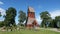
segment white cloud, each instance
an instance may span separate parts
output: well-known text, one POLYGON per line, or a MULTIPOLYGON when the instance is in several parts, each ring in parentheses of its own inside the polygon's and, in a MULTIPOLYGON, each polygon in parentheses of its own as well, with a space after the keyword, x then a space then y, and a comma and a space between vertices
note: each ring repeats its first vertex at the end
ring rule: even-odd
POLYGON ((3 17, 3 15, 6 15, 5 10, 1 8, 0 7, 0 11, 3 17))
POLYGON ((42 21, 40 17, 41 16, 36 16, 36 19, 39 25, 40 25, 42 21))
POLYGON ((0 11, 2 15, 2 17, 0 17, 0 21, 3 21, 4 20, 3 16, 6 15, 5 10, 1 8, 0 7, 0 11))
MULTIPOLYGON (((52 18, 54 19, 56 16, 60 16, 60 10, 56 10, 49 12, 50 13, 52 18)), ((40 17, 41 16, 36 16, 36 21, 37 19, 38 24, 41 24, 42 20, 40 17)))
POLYGON ((54 19, 56 16, 60 16, 60 10, 54 10, 56 11, 51 11, 50 13, 52 18, 54 19))
POLYGON ((0 17, 0 21, 4 21, 4 18, 2 17, 0 17))
POLYGON ((0 1, 0 4, 4 4, 4 3, 0 1))

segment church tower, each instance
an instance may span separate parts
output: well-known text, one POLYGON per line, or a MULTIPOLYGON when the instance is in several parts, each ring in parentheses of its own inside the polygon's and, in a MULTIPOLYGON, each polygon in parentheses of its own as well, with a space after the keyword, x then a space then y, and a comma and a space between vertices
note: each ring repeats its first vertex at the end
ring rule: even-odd
POLYGON ((38 25, 35 18, 35 13, 33 8, 32 7, 28 7, 28 11, 27 18, 27 23, 26 24, 27 28, 32 28, 38 25))

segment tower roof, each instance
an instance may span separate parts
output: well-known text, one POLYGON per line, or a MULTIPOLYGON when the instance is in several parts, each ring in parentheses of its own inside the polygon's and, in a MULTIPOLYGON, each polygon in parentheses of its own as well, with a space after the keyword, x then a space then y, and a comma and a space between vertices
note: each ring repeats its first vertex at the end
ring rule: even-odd
POLYGON ((32 7, 28 7, 28 11, 30 12, 34 12, 34 9, 32 7))

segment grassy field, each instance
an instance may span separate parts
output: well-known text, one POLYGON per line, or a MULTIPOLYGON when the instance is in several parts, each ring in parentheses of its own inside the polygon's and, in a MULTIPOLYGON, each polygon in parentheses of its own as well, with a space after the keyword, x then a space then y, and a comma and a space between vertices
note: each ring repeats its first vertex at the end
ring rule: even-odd
POLYGON ((60 32, 56 32, 47 30, 37 30, 39 31, 31 30, 22 30, 18 31, 9 31, 1 32, 0 30, 0 34, 60 34, 60 32))

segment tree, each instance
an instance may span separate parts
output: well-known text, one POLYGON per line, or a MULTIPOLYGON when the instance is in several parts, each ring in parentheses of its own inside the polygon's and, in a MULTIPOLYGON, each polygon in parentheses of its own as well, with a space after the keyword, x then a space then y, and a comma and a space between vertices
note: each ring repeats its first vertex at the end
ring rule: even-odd
POLYGON ((47 27, 46 26, 50 20, 51 19, 50 14, 46 11, 45 12, 41 12, 40 15, 40 16, 42 20, 41 26, 43 27, 47 27))
POLYGON ((3 27, 4 25, 3 21, 0 21, 0 27, 3 27))
POLYGON ((2 16, 0 11, 0 18, 2 16))
MULTIPOLYGON (((0 21, 0 27, 4 26, 3 25, 3 21, 0 21)), ((2 16, 0 11, 0 18, 2 16)))
POLYGON ((6 14, 4 22, 5 26, 11 26, 11 23, 14 27, 16 25, 15 22, 16 13, 16 9, 12 7, 10 7, 10 9, 9 7, 7 11, 6 9, 6 14))
POLYGON ((56 22, 55 18, 54 20, 53 18, 51 22, 49 25, 49 27, 56 28, 57 27, 56 22))
POLYGON ((22 25, 23 25, 23 23, 26 19, 26 13, 21 10, 20 12, 19 10, 19 24, 22 25))
POLYGON ((56 16, 55 19, 57 27, 60 28, 60 16, 56 16))

